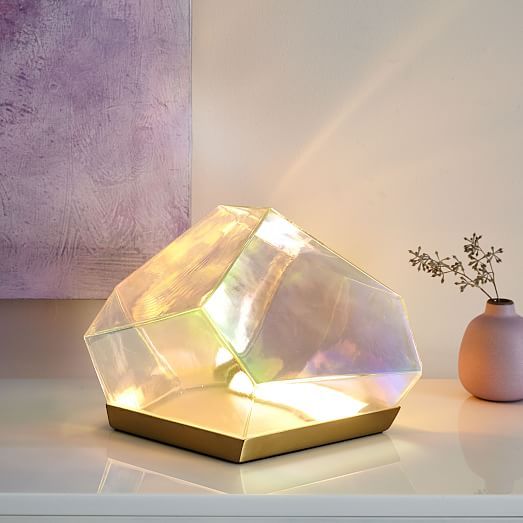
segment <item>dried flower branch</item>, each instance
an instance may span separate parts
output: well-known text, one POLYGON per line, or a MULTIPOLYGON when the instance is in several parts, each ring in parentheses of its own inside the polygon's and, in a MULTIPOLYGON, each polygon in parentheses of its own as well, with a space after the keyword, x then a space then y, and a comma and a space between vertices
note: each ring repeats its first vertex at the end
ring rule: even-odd
POLYGON ((469 274, 465 268, 463 262, 454 255, 441 258, 436 250, 434 257, 425 252, 421 252, 421 246, 415 251, 409 249, 409 253, 413 256, 409 261, 413 267, 417 267, 418 271, 423 271, 435 278, 439 278, 441 283, 444 283, 446 274, 453 274, 456 278, 455 285, 459 286, 461 293, 468 287, 478 288, 482 292, 490 299, 494 299, 492 295, 486 290, 485 285, 492 284, 495 294, 495 299, 500 300, 495 278, 493 263, 501 263, 502 249, 492 247, 485 251, 479 243, 482 236, 475 233, 469 238, 465 237, 464 251, 468 259, 467 267, 469 274))

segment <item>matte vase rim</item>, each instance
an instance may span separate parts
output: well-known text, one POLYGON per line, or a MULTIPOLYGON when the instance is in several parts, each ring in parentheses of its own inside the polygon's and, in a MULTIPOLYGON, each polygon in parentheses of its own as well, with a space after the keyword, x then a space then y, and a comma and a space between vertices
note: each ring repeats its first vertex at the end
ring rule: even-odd
POLYGON ((487 303, 491 305, 499 305, 503 306, 510 305, 514 305, 514 304, 513 300, 504 298, 494 299, 496 298, 492 298, 488 300, 487 299, 487 303))

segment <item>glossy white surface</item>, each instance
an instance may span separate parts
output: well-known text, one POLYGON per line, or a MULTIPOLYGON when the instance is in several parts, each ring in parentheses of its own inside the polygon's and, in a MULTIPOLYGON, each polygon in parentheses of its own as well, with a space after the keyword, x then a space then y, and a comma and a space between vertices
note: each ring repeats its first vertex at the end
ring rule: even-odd
POLYGON ((454 380, 421 380, 405 400, 396 421, 387 433, 242 465, 232 464, 113 431, 107 426, 103 397, 96 380, 0 380, 0 514, 67 514, 232 515, 301 515, 446 516, 523 516, 523 402, 508 404, 489 403, 472 398, 454 380), (248 494, 273 494, 268 497, 248 494))

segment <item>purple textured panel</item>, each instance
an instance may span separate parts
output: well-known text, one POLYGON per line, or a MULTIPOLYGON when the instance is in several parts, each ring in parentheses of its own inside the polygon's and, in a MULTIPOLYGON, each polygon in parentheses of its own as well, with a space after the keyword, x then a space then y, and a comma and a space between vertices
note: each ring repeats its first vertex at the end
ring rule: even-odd
POLYGON ((0 0, 0 298, 105 298, 115 284, 188 227, 190 215, 190 0, 0 0))

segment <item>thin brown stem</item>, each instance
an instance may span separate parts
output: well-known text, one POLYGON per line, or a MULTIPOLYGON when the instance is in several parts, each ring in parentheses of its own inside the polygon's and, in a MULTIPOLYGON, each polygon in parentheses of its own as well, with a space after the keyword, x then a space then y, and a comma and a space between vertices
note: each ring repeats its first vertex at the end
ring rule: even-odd
POLYGON ((449 270, 448 271, 447 273, 451 273, 462 276, 463 277, 470 282, 471 282, 472 286, 477 288, 482 292, 490 299, 492 299, 492 296, 480 286, 475 284, 473 279, 471 278, 463 272, 455 271, 451 269, 448 265, 442 265, 449 270))
POLYGON ((492 278, 492 282, 496 295, 496 299, 499 300, 499 296, 497 287, 496 285, 494 272, 491 260, 489 260, 489 264, 491 271, 492 278))
MULTIPOLYGON (((492 264, 491 257, 488 262, 489 263, 491 278, 491 282, 493 285, 496 295, 496 299, 499 300, 499 295, 495 280, 495 275, 494 270, 492 264)), ((487 256, 486 254, 481 247, 478 246, 480 251, 483 255, 482 259, 486 257, 487 256)))

